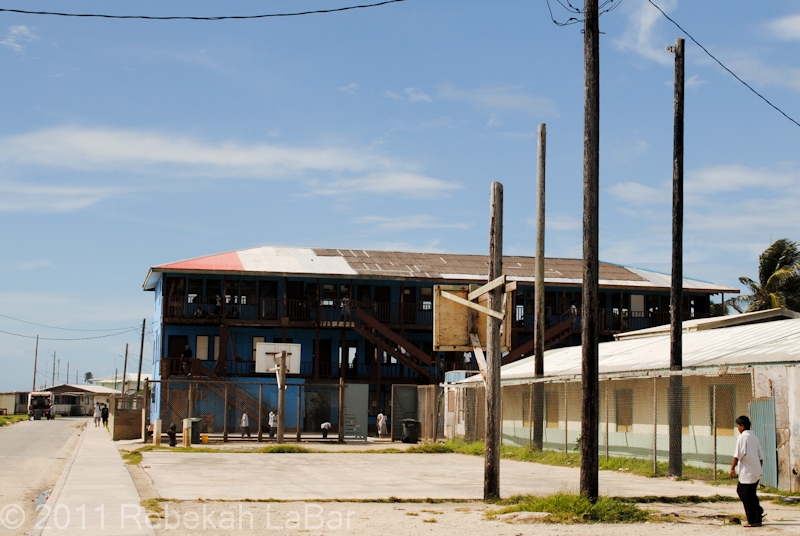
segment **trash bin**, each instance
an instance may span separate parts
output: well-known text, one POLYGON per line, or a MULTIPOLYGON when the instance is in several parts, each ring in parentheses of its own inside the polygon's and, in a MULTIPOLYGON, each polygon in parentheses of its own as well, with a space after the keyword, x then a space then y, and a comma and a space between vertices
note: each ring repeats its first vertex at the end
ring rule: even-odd
POLYGON ((421 422, 415 419, 402 419, 402 443, 417 443, 419 439, 421 424, 421 422))
POLYGON ((200 422, 201 424, 201 418, 190 418, 191 426, 191 433, 190 440, 191 444, 198 444, 201 442, 200 431, 201 427, 200 422))

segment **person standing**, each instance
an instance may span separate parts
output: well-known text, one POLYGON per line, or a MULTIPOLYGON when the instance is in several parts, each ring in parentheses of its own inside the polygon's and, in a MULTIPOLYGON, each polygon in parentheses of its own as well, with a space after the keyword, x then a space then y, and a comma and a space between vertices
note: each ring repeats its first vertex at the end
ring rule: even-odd
POLYGON ((101 418, 103 426, 107 428, 108 426, 109 410, 107 405, 103 404, 101 411, 101 418))
POLYGON ((99 427, 101 422, 102 413, 100 408, 99 403, 95 403, 93 414, 93 418, 95 427, 99 427))
POLYGON ((751 420, 746 416, 742 415, 737 418, 735 422, 740 435, 737 440, 732 463, 729 474, 731 479, 736 478, 736 470, 738 464, 738 479, 737 492, 743 504, 748 522, 743 527, 762 527, 763 510, 760 505, 757 495, 757 488, 762 475, 762 469, 764 456, 762 448, 757 437, 751 430, 751 420))
POLYGON ((388 434, 386 422, 387 418, 381 411, 377 416, 376 420, 378 435, 379 438, 382 439, 388 434))
POLYGON ((270 410, 268 418, 269 433, 269 437, 274 439, 277 425, 276 420, 276 415, 274 410, 270 410))
POLYGON ((191 374, 191 364, 193 357, 193 353, 188 344, 187 344, 181 355, 181 367, 184 374, 191 374))
POLYGON ((246 434, 249 439, 251 437, 249 427, 249 418, 246 412, 242 414, 240 424, 242 430, 241 435, 242 439, 246 434))

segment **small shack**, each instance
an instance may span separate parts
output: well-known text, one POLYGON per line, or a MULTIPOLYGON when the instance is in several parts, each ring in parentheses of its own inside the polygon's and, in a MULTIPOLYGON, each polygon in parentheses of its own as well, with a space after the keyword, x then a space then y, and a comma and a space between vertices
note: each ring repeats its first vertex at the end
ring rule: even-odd
POLYGON ((47 389, 47 391, 52 392, 55 396, 54 410, 56 414, 70 416, 91 416, 93 412, 94 403, 107 404, 111 409, 114 396, 120 394, 120 391, 106 387, 95 385, 85 385, 61 384, 47 389))
MULTIPOLYGON (((734 418, 749 413, 766 454, 763 483, 787 490, 800 490, 800 314, 783 309, 683 322, 682 419, 683 463, 722 468, 729 464, 737 436, 734 418)), ((599 344, 600 400, 599 446, 604 454, 667 460, 669 447, 668 394, 670 379, 670 342, 669 325, 623 334, 614 341, 599 344)), ((581 347, 552 349, 544 354, 545 377, 535 378, 533 356, 502 367, 502 439, 505 444, 532 445, 534 415, 542 414, 543 449, 575 450, 581 432, 581 347), (543 384, 543 408, 534 407, 534 384, 543 384)), ((445 385, 445 436, 483 440, 485 416, 483 383, 479 375, 445 385)))

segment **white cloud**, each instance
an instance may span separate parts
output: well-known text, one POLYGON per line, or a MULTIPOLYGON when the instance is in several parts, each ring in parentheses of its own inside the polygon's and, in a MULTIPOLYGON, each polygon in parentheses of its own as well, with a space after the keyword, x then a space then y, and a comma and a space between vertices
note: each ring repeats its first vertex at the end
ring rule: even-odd
POLYGON ((733 57, 723 61, 730 69, 751 85, 761 87, 783 87, 793 89, 800 89, 800 68, 783 66, 776 67, 765 63, 748 52, 737 52, 733 57))
POLYGON ((439 87, 438 94, 442 99, 468 103, 479 108, 493 110, 501 110, 533 114, 557 115, 557 109, 553 100, 549 98, 523 93, 520 86, 509 86, 489 87, 470 89, 460 89, 450 85, 446 84, 439 87))
POLYGON ((488 127, 493 127, 501 125, 503 123, 499 116, 492 112, 486 125, 488 127))
POLYGON ((425 93, 422 89, 418 88, 407 88, 404 90, 410 101, 415 102, 432 102, 433 100, 430 96, 425 93))
POLYGON ((671 203, 671 191, 665 188, 662 189, 644 185, 636 182, 619 182, 611 186, 608 190, 615 198, 633 205, 643 205, 671 203))
POLYGON ((387 91, 386 90, 384 94, 393 99, 400 100, 402 99, 402 96, 392 91, 388 90, 387 91))
POLYGON ((347 85, 339 88, 339 90, 350 94, 356 94, 359 88, 358 85, 354 83, 351 83, 347 85))
MULTIPOLYGON (((670 65, 674 63, 674 56, 665 51, 665 46, 674 44, 657 31, 658 24, 664 16, 657 9, 647 2, 642 1, 632 4, 623 4, 628 21, 622 36, 612 42, 618 50, 633 52, 649 60, 655 61, 663 65, 670 65)), ((662 0, 659 4, 665 13, 669 13, 677 8, 677 0, 662 0)))
MULTIPOLYGON (((582 220, 565 213, 554 213, 552 214, 546 214, 545 227, 546 232, 552 232, 550 231, 560 232, 582 230, 582 220)), ((536 217, 531 217, 527 219, 527 223, 531 226, 535 228, 537 223, 536 217)))
POLYGON ((329 196, 350 194, 355 192, 389 195, 403 195, 409 197, 431 197, 440 196, 449 192, 463 188, 461 184, 453 182, 449 182, 417 174, 401 172, 385 172, 354 179, 343 179, 327 183, 315 185, 311 190, 312 194, 329 196))
POLYGON ((15 25, 10 27, 6 37, 0 43, 1 44, 9 48, 16 53, 23 54, 26 44, 38 38, 31 30, 28 26, 20 25, 15 25))
POLYGON ((449 228, 467 230, 471 226, 467 223, 447 222, 443 221, 439 218, 428 215, 413 215, 394 217, 368 215, 352 220, 356 223, 366 225, 372 228, 384 231, 404 231, 424 229, 449 228))
POLYGON ((279 178, 289 175, 312 171, 345 172, 371 172, 377 169, 396 169, 398 164, 367 150, 354 150, 337 147, 321 147, 311 148, 264 144, 243 144, 232 142, 209 143, 186 137, 151 132, 97 128, 93 129, 67 126, 40 130, 24 134, 0 138, 0 161, 6 164, 27 165, 87 171, 145 172, 156 170, 163 176, 183 176, 257 178, 279 178))
POLYGON ((797 186, 800 182, 800 165, 788 163, 770 168, 753 168, 741 165, 731 164, 716 165, 689 171, 686 178, 686 193, 706 195, 738 191, 752 188, 758 191, 774 191, 788 193, 793 187, 796 192, 800 193, 797 186))
POLYGON ((105 199, 121 194, 126 190, 119 188, 101 188, 66 186, 37 186, 12 183, 0 183, 0 212, 39 212, 60 213, 71 212, 83 209, 105 199))
POLYGON ((767 28, 770 34, 782 40, 800 40, 800 14, 797 14, 777 19, 767 24, 767 28))
POLYGON ((47 259, 36 259, 38 260, 21 261, 14 263, 0 263, 0 273, 27 271, 51 267, 53 264, 51 260, 47 259))
POLYGON ((708 83, 708 82, 700 79, 697 75, 694 75, 685 80, 685 86, 691 89, 695 89, 700 87, 708 83))

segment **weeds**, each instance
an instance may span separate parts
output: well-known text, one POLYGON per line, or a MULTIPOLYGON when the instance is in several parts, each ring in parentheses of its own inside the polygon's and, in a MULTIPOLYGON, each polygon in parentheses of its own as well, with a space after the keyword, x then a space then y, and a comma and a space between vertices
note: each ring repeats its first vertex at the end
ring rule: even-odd
POLYGON ((27 415, 0 415, 0 427, 15 423, 29 419, 27 415))
POLYGON ((545 496, 535 496, 527 495, 515 496, 505 500, 497 501, 499 506, 506 505, 498 510, 491 511, 486 514, 488 518, 493 519, 498 515, 514 512, 544 512, 551 514, 541 519, 542 522, 555 523, 627 523, 644 522, 650 520, 650 513, 620 499, 607 497, 601 497, 594 503, 582 495, 565 492, 559 492, 545 496))

